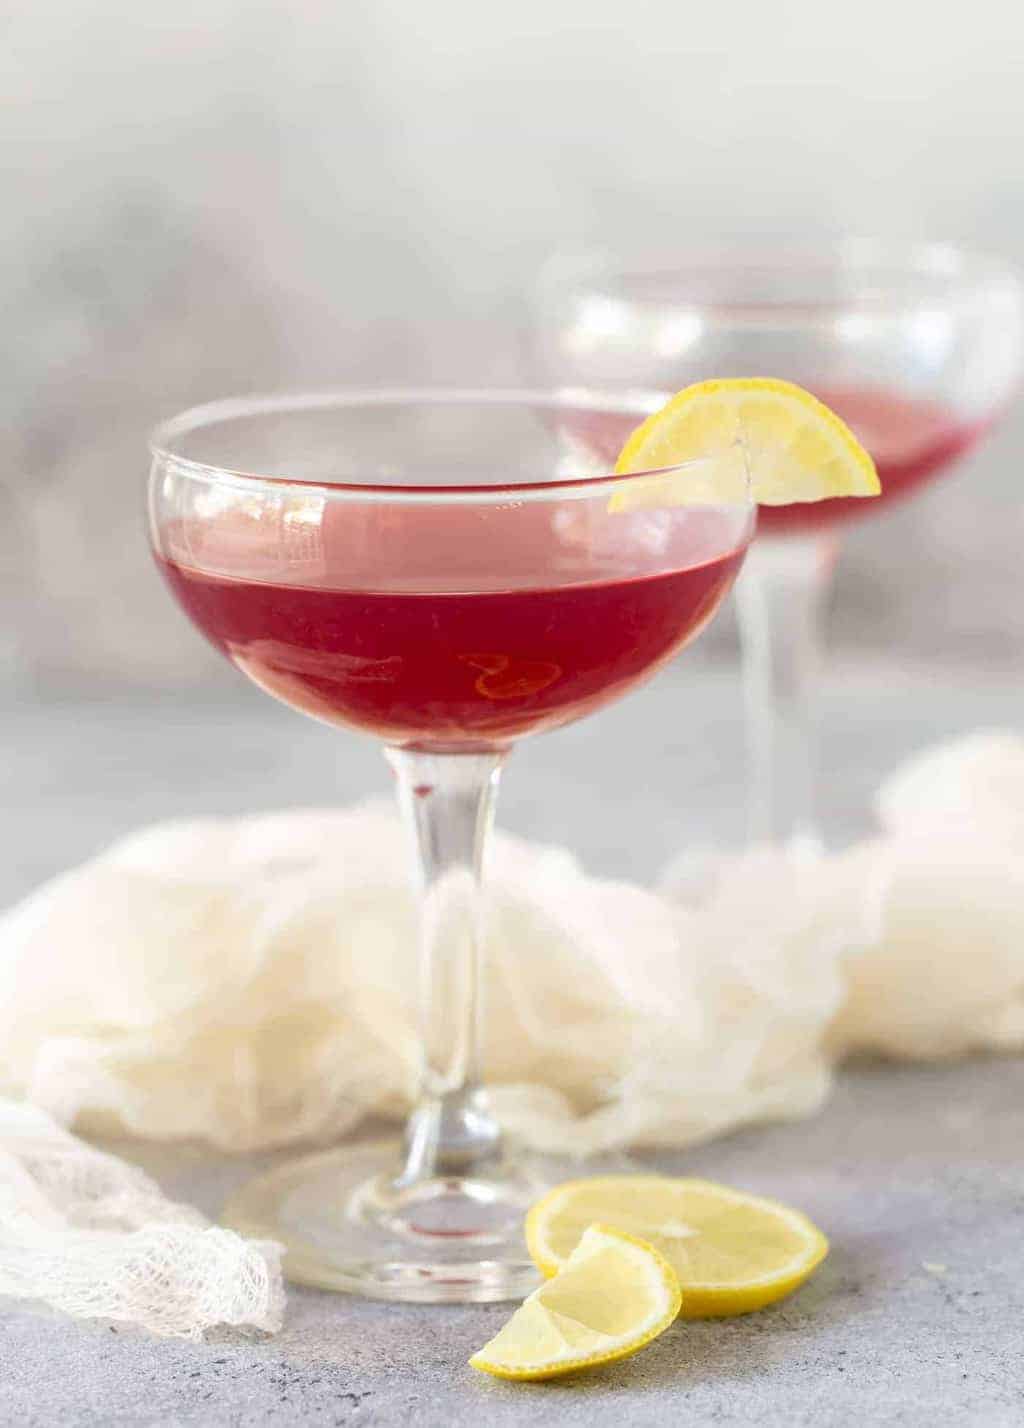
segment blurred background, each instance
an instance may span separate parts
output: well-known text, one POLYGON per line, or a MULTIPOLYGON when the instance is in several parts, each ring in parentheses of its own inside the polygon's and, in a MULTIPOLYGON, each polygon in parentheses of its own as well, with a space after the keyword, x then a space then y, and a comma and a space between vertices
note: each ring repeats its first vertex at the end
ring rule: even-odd
MULTIPOLYGON (((5 93, 2 359, 5 414, 0 483, 0 591, 4 604, 3 678, 43 690, 74 682, 163 688, 237 682, 172 606, 150 566, 141 525, 146 433, 155 420, 195 401, 281 385, 424 381, 524 381, 522 293, 552 249, 650 238, 661 246, 725 232, 858 233, 958 239, 1012 258, 1024 255, 1024 88, 1019 81, 1024 12, 1008 0, 979 0, 970 7, 864 0, 855 6, 793 0, 697 7, 674 0, 527 0, 502 8, 461 0, 205 1, 9 0, 0 55, 5 93)), ((831 642, 851 654, 892 646, 908 664, 942 658, 969 667, 1018 664, 1024 649, 1019 578, 1024 512, 1018 489, 1024 438, 1024 405, 965 466, 906 506, 850 532, 840 574, 831 642)), ((720 656, 732 633, 725 619, 696 659, 720 656)))

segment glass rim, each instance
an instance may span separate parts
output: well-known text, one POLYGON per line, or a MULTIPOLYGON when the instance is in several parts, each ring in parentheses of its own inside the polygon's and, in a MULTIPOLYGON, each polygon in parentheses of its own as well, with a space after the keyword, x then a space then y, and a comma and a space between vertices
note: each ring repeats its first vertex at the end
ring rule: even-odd
MULTIPOLYGON (((665 393, 645 389, 599 392, 589 388, 567 386, 545 389, 446 387, 362 387, 274 392, 220 399, 193 406, 156 425, 147 442, 154 464, 162 463, 182 475, 245 487, 266 487, 315 492, 335 499, 372 497, 393 502, 421 499, 460 501, 491 499, 549 499, 560 494, 582 495, 656 477, 691 471, 706 471, 716 458, 701 457, 670 465, 621 473, 612 471, 543 481, 513 480, 457 484, 429 482, 388 483, 360 482, 348 479, 311 479, 283 476, 205 462, 174 450, 175 441, 217 423, 265 415, 392 406, 496 406, 635 415, 637 425, 665 402, 665 393)), ((753 509, 756 504, 749 490, 745 500, 722 499, 721 508, 753 509)))
MULTIPOLYGON (((668 247, 643 246, 570 248, 554 251, 542 265, 534 288, 535 298, 584 291, 604 279, 610 283, 655 275, 711 274, 739 266, 795 274, 803 271, 865 273, 888 264, 902 279, 922 278, 945 284, 951 293, 971 294, 994 282, 1005 282, 1024 293, 1024 273, 1011 258, 946 239, 915 239, 876 235, 827 233, 795 242, 773 234, 756 239, 746 235, 724 235, 668 247)), ((789 296, 756 299, 689 296, 650 299, 697 308, 708 306, 724 311, 756 308, 779 312, 812 308, 817 311, 840 310, 844 305, 883 306, 890 312, 910 311, 935 302, 935 292, 907 292, 902 298, 895 282, 885 294, 849 293, 835 297, 802 301, 789 296)), ((607 291, 603 295, 642 304, 644 299, 607 291)))

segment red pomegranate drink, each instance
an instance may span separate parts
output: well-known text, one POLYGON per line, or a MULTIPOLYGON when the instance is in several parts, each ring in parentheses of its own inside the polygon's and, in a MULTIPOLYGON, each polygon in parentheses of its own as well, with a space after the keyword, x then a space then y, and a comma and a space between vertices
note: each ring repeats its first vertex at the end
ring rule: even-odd
MULTIPOLYGON (((231 400, 186 412, 154 433, 149 488, 150 534, 161 572, 186 613, 207 638, 262 689, 310 716, 366 732, 382 742, 414 853, 413 878, 419 900, 420 1093, 401 1145, 360 1141, 277 1167, 237 1193, 224 1213, 231 1227, 284 1244, 292 1272, 313 1284, 415 1303, 521 1299, 536 1281, 522 1235, 523 1206, 537 1195, 537 1176, 510 1156, 483 1087, 481 991, 486 982, 482 879, 501 768, 515 740, 593 712, 651 675, 710 620, 738 570, 756 522, 750 495, 705 460, 615 477, 580 437, 581 415, 609 411, 605 399, 570 393, 359 391, 231 400)), ((643 414, 636 401, 615 406, 630 426, 643 414)), ((409 980, 398 944, 385 958, 409 980)), ((388 968, 374 967, 384 991, 388 968)))
POLYGON ((219 551, 205 548, 204 568, 161 556, 160 566, 179 602, 201 631, 260 687, 320 720, 364 729, 389 742, 436 749, 492 747, 587 714, 650 675, 701 630, 717 609, 738 570, 744 549, 728 519, 711 510, 694 513, 649 572, 616 573, 613 549, 604 550, 585 579, 577 562, 566 558, 566 523, 578 514, 566 508, 557 538, 526 511, 505 520, 501 543, 488 552, 478 545, 484 535, 456 511, 446 510, 441 523, 428 507, 371 533, 372 509, 338 523, 297 582, 265 579, 256 555, 251 577, 215 569, 235 565, 245 541, 236 526, 219 551), (429 547, 430 579, 416 577, 426 554, 416 543, 429 547), (378 562, 364 558, 376 541, 382 550, 378 562), (450 580, 437 574, 448 565, 450 580))

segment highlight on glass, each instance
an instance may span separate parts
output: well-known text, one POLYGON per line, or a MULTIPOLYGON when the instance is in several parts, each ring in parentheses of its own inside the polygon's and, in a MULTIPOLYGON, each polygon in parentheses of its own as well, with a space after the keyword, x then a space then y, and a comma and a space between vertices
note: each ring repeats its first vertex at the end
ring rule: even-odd
POLYGON ((599 437, 609 423, 627 429, 642 419, 643 406, 626 398, 544 393, 372 391, 227 401, 195 409, 161 427, 151 440, 150 531, 157 564, 184 611, 213 644, 260 688, 306 715, 377 739, 395 775, 419 889, 422 1043, 420 1096, 402 1142, 355 1143, 295 1160, 244 1187, 227 1209, 231 1225, 285 1243, 289 1275, 305 1282, 398 1300, 496 1300, 520 1295, 536 1281, 522 1238, 523 1211, 543 1187, 544 1167, 509 1148, 488 1106, 482 1038, 487 908, 480 881, 501 769, 515 741, 590 714, 653 675, 708 624, 732 583, 754 531, 755 511, 745 490, 722 504, 707 504, 704 462, 657 473, 610 476, 599 437), (648 481, 645 500, 616 498, 648 481))

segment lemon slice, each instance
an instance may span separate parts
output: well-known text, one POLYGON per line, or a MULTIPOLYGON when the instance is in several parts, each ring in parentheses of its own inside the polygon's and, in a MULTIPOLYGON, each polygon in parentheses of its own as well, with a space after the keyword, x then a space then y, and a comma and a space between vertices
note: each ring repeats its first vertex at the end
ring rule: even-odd
POLYGON ((828 1253, 828 1240, 806 1216, 781 1204, 704 1180, 621 1175, 569 1182, 553 1189, 531 1208, 525 1225, 530 1255, 544 1275, 556 1275, 570 1259, 585 1227, 596 1220, 642 1238, 660 1251, 676 1273, 683 1294, 682 1315, 688 1318, 716 1317, 749 1312, 779 1300, 800 1286, 828 1253))
POLYGON ((795 384, 770 378, 708 380, 685 388, 644 421, 626 441, 615 468, 618 475, 708 460, 690 473, 662 473, 625 484, 610 499, 609 510, 632 510, 652 505, 706 502, 714 496, 723 503, 745 498, 747 489, 758 504, 775 505, 877 495, 881 488, 872 459, 843 421, 822 402, 795 384))
POLYGON ((661 1334, 678 1316, 681 1293, 675 1274, 662 1255, 644 1241, 615 1229, 596 1224, 583 1228, 555 1275, 529 1296, 496 1336, 469 1360, 471 1366, 502 1378, 529 1380, 549 1378, 627 1357, 661 1334))

